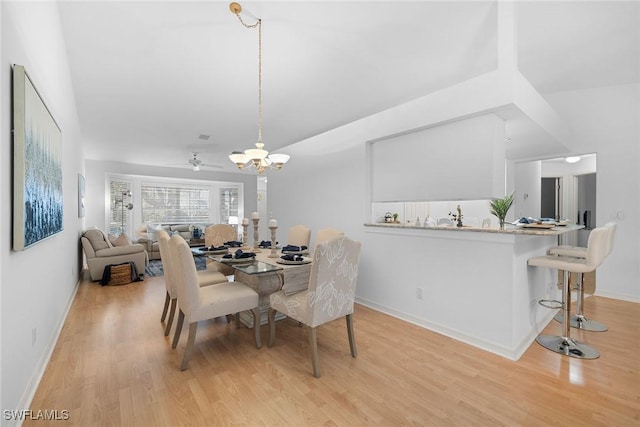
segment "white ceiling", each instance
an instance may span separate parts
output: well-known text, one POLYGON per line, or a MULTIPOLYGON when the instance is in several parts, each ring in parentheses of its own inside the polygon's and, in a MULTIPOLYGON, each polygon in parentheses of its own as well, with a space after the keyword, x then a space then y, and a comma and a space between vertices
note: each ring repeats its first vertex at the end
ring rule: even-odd
MULTIPOLYGON (((99 1, 60 1, 60 10, 87 158, 157 165, 183 164, 186 168, 194 150, 205 163, 236 169, 226 156, 233 150, 249 148, 257 141, 257 31, 244 28, 229 10, 227 1, 153 1, 131 2, 99 1), (199 135, 210 135, 208 140, 199 139, 199 135)), ((244 9, 263 19, 263 134, 266 150, 276 149, 490 71, 497 67, 497 3, 480 1, 271 2, 242 3, 244 9)), ((638 2, 586 1, 550 2, 516 2, 519 69, 543 95, 553 92, 640 82, 640 7, 638 2)))

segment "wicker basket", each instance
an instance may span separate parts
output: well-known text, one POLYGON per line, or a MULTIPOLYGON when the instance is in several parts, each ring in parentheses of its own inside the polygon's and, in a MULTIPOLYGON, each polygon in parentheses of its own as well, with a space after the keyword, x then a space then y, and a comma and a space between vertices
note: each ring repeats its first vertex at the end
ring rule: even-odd
POLYGON ((111 265, 110 278, 108 285, 122 285, 131 283, 132 273, 131 269, 131 265, 127 263, 127 264, 111 265))

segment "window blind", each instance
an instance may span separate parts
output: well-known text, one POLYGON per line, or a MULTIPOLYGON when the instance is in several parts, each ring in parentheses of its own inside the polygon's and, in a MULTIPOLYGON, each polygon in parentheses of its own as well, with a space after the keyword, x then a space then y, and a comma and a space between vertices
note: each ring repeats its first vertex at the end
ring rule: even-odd
POLYGON ((141 184, 141 206, 142 222, 147 223, 170 223, 174 224, 210 223, 210 194, 209 187, 193 185, 172 183, 145 182, 141 184))

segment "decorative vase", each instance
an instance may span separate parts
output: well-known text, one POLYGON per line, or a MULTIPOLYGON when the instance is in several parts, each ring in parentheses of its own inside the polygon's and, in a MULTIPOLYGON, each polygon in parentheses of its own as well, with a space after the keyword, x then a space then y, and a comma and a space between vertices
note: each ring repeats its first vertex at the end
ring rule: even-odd
POLYGON ((499 218, 499 226, 500 230, 504 230, 505 224, 505 219, 503 218, 499 218))

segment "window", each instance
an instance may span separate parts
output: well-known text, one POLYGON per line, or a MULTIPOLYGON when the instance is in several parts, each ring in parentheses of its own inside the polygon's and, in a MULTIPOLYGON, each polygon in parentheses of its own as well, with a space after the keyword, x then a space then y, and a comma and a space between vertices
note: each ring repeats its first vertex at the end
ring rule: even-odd
POLYGON ((208 186, 186 185, 167 183, 141 182, 141 207, 142 223, 210 223, 210 192, 208 186))
POLYGON ((136 231, 141 225, 156 224, 198 224, 204 226, 211 224, 234 222, 243 212, 243 184, 239 182, 192 180, 118 174, 107 174, 105 182, 105 192, 111 196, 105 207, 105 228, 109 233, 117 235, 123 230, 132 238, 137 238, 136 231))
POLYGON ((239 194, 238 187, 221 187, 220 190, 220 223, 229 224, 233 223, 238 224, 238 198, 239 194), (229 221, 230 217, 234 217, 234 221, 229 221))

